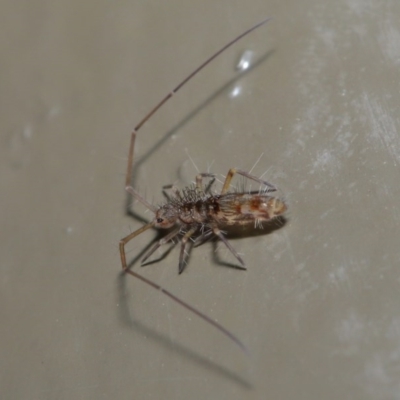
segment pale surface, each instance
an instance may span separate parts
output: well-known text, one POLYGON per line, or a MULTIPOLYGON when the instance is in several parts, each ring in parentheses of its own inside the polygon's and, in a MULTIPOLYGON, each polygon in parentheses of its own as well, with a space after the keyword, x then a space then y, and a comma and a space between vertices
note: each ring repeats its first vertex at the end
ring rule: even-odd
MULTIPOLYGON (((14 399, 308 399, 400 399, 400 184, 400 2, 396 0, 286 1, 95 1, 8 1, 0 5, 1 103, 1 197, 0 265, 1 295, 0 385, 3 398, 14 399), (187 270, 177 276, 178 250, 140 272, 157 281, 226 326, 246 343, 252 353, 251 358, 211 327, 132 277, 119 278, 118 240, 142 223, 125 215, 124 173, 130 131, 143 115, 184 76, 227 41, 268 15, 275 19, 229 50, 186 87, 139 133, 136 155, 143 157, 135 184, 150 201, 162 201, 161 186, 168 183, 187 184, 197 172, 189 158, 202 170, 225 174, 232 165, 249 170, 264 152, 253 172, 278 185, 290 205, 287 224, 274 233, 232 241, 236 249, 244 255, 249 271, 243 272, 216 263, 211 243, 194 250, 187 270), (252 50, 261 63, 240 78, 234 68, 244 50, 252 50)), ((150 231, 131 243, 129 255, 134 258, 155 235, 150 231)), ((231 255, 219 245, 217 255, 221 261, 233 262, 231 255)), ((135 209, 148 218, 141 206, 135 209)))

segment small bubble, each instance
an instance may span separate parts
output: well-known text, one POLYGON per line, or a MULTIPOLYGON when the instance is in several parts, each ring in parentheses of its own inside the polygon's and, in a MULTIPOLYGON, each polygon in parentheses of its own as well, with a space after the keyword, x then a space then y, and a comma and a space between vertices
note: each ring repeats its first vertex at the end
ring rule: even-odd
POLYGON ((26 125, 23 130, 22 135, 24 139, 30 139, 32 137, 33 131, 31 126, 30 125, 26 125))
POLYGON ((236 64, 236 69, 242 72, 245 71, 252 66, 252 64, 254 57, 254 52, 249 50, 247 50, 243 52, 237 65, 236 64))
POLYGON ((51 107, 48 113, 48 118, 52 118, 56 117, 60 114, 61 110, 60 107, 56 106, 51 107))
POLYGON ((242 87, 239 85, 235 85, 231 92, 230 93, 230 97, 233 98, 234 98, 240 95, 242 91, 242 87))

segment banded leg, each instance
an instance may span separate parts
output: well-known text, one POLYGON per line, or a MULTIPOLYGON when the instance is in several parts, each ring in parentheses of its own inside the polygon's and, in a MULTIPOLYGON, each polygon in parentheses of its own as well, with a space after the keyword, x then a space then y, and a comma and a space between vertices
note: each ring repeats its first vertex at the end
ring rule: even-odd
POLYGON ((211 230, 207 230, 209 231, 204 232, 194 240, 193 247, 197 247, 201 245, 211 238, 213 233, 213 231, 211 230))
POLYGON ((155 213, 157 209, 152 205, 132 187, 131 182, 133 162, 134 151, 134 147, 137 128, 131 133, 131 138, 128 156, 128 160, 126 176, 125 185, 125 190, 135 199, 140 202, 148 209, 155 213))
POLYGON ((277 190, 274 185, 253 175, 252 175, 245 171, 239 169, 233 168, 231 168, 228 173, 225 180, 221 193, 221 195, 225 194, 228 190, 232 179, 235 174, 238 174, 243 176, 248 179, 253 180, 263 185, 267 186, 267 188, 264 192, 272 192, 277 190))
POLYGON ((145 225, 127 236, 120 241, 119 246, 120 251, 121 261, 122 268, 125 273, 129 274, 138 279, 157 290, 161 292, 170 298, 174 301, 195 314, 217 329, 229 338, 239 346, 243 350, 247 353, 247 349, 244 345, 238 338, 225 328, 221 325, 197 309, 193 307, 169 291, 152 281, 139 274, 136 272, 129 269, 126 260, 125 245, 131 240, 135 237, 154 226, 154 222, 152 222, 146 225, 145 225))
POLYGON ((210 190, 212 185, 215 181, 215 174, 209 173, 201 173, 196 176, 196 186, 197 190, 202 191, 204 191, 204 193, 209 193, 210 190), (207 185, 205 189, 203 189, 203 178, 211 178, 210 182, 207 185))
POLYGON ((195 227, 186 232, 183 236, 181 240, 181 247, 179 261, 179 273, 180 275, 183 271, 186 265, 186 261, 189 255, 190 251, 186 252, 187 243, 188 241, 191 237, 198 229, 199 228, 195 227))
POLYGON ((214 227, 213 230, 213 232, 226 246, 236 258, 240 263, 243 266, 238 268, 241 268, 239 269, 247 270, 246 266, 242 258, 241 257, 230 243, 225 237, 220 230, 216 227, 214 227))
POLYGON ((143 226, 137 230, 131 233, 122 239, 120 241, 119 245, 120 255, 122 268, 125 272, 128 268, 128 264, 127 266, 126 258, 125 245, 138 235, 153 227, 155 223, 154 221, 151 222, 143 226))
POLYGON ((172 240, 173 238, 179 234, 180 230, 180 228, 174 230, 156 242, 147 252, 143 258, 141 262, 143 266, 146 261, 158 248, 172 240))

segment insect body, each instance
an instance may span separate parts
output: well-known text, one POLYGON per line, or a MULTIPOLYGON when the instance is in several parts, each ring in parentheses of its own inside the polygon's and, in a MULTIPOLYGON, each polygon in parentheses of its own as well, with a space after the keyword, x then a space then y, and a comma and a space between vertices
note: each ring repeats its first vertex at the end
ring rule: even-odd
MULTIPOLYGON (((179 263, 179 274, 183 271, 186 264, 186 259, 189 253, 186 249, 189 239, 195 237, 193 242, 194 246, 204 241, 214 234, 225 244, 245 269, 245 264, 240 256, 229 243, 220 229, 228 229, 234 226, 243 226, 247 225, 262 226, 262 222, 267 222, 283 214, 286 209, 285 203, 278 198, 265 194, 277 190, 271 184, 241 170, 231 169, 228 174, 221 194, 217 195, 211 193, 209 184, 205 190, 202 183, 203 177, 211 177, 214 181, 214 175, 206 173, 200 174, 196 177, 196 186, 190 187, 180 191, 174 187, 174 196, 164 205, 157 209, 154 220, 154 227, 164 229, 173 228, 172 233, 166 237, 171 240, 180 234, 182 235, 182 242, 179 263), (252 193, 227 192, 232 176, 237 173, 265 185, 266 189, 261 193, 256 194, 252 193)), ((149 250, 143 260, 144 261, 162 244, 166 242, 164 238, 149 250)))
POLYGON ((132 187, 131 182, 135 139, 137 132, 150 117, 189 80, 223 51, 241 38, 268 21, 267 19, 251 28, 226 45, 211 57, 186 78, 153 109, 143 119, 135 128, 131 136, 126 177, 126 191, 136 200, 140 202, 148 209, 154 213, 153 220, 127 236, 120 241, 120 256, 123 270, 164 293, 175 301, 216 327, 245 350, 245 346, 230 332, 210 318, 152 281, 133 271, 129 268, 126 260, 125 245, 138 235, 153 227, 160 229, 168 230, 167 234, 149 249, 142 260, 143 264, 160 246, 180 237, 181 245, 179 260, 179 274, 183 271, 187 262, 191 247, 195 247, 214 236, 221 240, 241 264, 242 269, 246 269, 244 261, 225 237, 224 230, 228 230, 233 227, 251 225, 257 227, 282 215, 287 208, 283 200, 269 194, 277 189, 271 184, 242 170, 234 168, 230 169, 226 177, 220 194, 212 193, 211 188, 215 180, 215 175, 208 173, 197 174, 195 185, 180 190, 174 186, 164 187, 164 193, 167 198, 167 202, 159 207, 155 207, 150 203, 132 187), (245 192, 229 191, 232 178, 236 174, 257 182, 262 185, 259 192, 245 192), (204 178, 210 179, 205 187, 203 182, 204 178), (171 189, 171 196, 166 190, 171 189))

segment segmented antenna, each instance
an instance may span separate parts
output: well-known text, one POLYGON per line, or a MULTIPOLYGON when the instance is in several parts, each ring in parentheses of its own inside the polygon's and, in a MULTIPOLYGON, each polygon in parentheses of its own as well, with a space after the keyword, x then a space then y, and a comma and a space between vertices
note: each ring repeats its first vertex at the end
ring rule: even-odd
POLYGON ((268 18, 255 25, 241 34, 224 46, 214 54, 210 57, 191 73, 180 83, 159 102, 135 127, 133 131, 137 132, 147 120, 151 118, 158 110, 160 108, 176 93, 190 80, 206 66, 217 57, 227 49, 244 37, 250 33, 268 22, 272 18, 268 18))
MULTIPOLYGON (((241 39, 250 33, 268 22, 271 18, 267 18, 244 32, 228 43, 210 57, 191 73, 170 92, 136 125, 132 134, 131 144, 129 153, 128 164, 126 179, 126 187, 127 191, 143 204, 151 211, 156 212, 156 208, 146 201, 130 184, 132 170, 134 146, 134 141, 136 134, 143 125, 176 93, 190 80, 206 66, 227 49, 241 39)), ((246 346, 234 335, 228 330, 218 323, 203 313, 176 296, 156 283, 129 269, 126 260, 124 246, 133 238, 154 226, 154 222, 151 222, 121 240, 120 245, 121 261, 124 272, 129 274, 168 296, 177 303, 184 307, 213 326, 225 335, 237 345, 245 352, 248 353, 246 346)))

